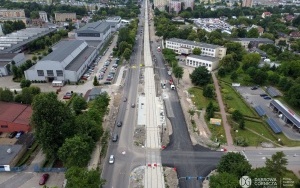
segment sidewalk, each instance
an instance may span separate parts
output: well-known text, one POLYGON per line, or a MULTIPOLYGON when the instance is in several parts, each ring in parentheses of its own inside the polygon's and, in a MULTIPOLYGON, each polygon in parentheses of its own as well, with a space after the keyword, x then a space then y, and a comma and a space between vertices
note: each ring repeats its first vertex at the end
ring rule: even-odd
POLYGON ((230 131, 231 128, 229 124, 228 123, 225 108, 222 98, 222 97, 219 84, 214 72, 211 72, 214 84, 215 90, 216 93, 219 106, 222 119, 222 123, 225 131, 227 142, 228 147, 233 146, 233 140, 230 131))

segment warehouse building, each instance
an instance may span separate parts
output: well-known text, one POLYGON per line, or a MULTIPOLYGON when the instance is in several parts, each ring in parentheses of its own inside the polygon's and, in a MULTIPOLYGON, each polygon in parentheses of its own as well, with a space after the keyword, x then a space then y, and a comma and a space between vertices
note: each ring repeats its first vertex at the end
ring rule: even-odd
POLYGON ((99 21, 91 23, 88 23, 84 26, 75 31, 76 34, 75 37, 78 40, 89 40, 98 41, 102 41, 102 43, 107 40, 108 40, 111 35, 111 28, 110 23, 103 21, 99 21))
POLYGON ((208 71, 210 71, 214 70, 218 67, 219 63, 219 59, 214 57, 205 56, 195 55, 189 55, 186 59, 186 65, 189 66, 197 68, 197 67, 202 66, 206 67, 208 71))
POLYGON ((167 40, 166 41, 166 48, 174 50, 175 53, 179 54, 183 54, 187 55, 192 53, 193 49, 197 48, 201 49, 201 54, 202 56, 206 56, 215 57, 221 59, 226 55, 226 48, 222 46, 215 45, 204 43, 193 41, 185 40, 176 38, 172 38, 167 40))
POLYGON ((25 61, 25 57, 24 53, 0 53, 0 77, 9 75, 10 70, 12 66, 12 62, 14 62, 16 66, 18 66, 22 65, 25 61))
POLYGON ((71 40, 67 41, 62 41, 57 45, 53 48, 53 52, 39 61, 33 66, 29 69, 25 71, 25 76, 27 80, 36 81, 44 81, 51 82, 55 80, 58 81, 76 83, 81 77, 88 67, 93 61, 99 52, 98 47, 100 46, 98 40, 97 42, 93 41, 86 42, 82 40, 71 40))

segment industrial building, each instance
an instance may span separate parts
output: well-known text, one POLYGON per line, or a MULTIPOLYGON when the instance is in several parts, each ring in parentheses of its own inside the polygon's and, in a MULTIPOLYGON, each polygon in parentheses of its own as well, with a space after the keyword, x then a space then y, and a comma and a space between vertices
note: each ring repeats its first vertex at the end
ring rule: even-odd
POLYGON ((75 37, 78 40, 88 40, 99 41, 103 41, 101 42, 108 40, 111 35, 111 27, 110 23, 101 20, 96 22, 90 23, 88 23, 84 26, 75 31, 76 34, 75 37))
POLYGON ((258 48, 260 45, 267 44, 274 44, 274 41, 266 38, 237 38, 233 39, 234 42, 238 42, 246 49, 250 48, 249 47, 253 48, 254 47, 258 48))
POLYGON ((18 66, 22 65, 25 61, 25 57, 24 53, 0 53, 0 77, 9 75, 10 70, 8 69, 12 67, 12 62, 16 63, 14 65, 18 66))
POLYGON ((40 37, 44 36, 56 31, 56 29, 50 28, 27 28, 9 34, 4 36, 0 36, 0 53, 13 53, 22 52, 27 46, 27 44, 39 38, 40 37))
POLYGON ((121 18, 120 16, 116 16, 114 17, 110 17, 106 18, 105 22, 106 20, 107 24, 108 22, 111 28, 111 32, 115 32, 120 28, 121 24, 121 18))
POLYGON ((93 61, 99 52, 99 48, 101 43, 98 41, 91 41, 87 42, 82 40, 70 40, 66 41, 61 41, 57 46, 53 47, 53 51, 48 55, 39 61, 33 66, 29 69, 25 71, 25 76, 27 80, 35 81, 33 80, 51 82, 55 80, 66 82, 76 83, 81 77, 88 67, 93 61))
POLYGON ((197 68, 197 67, 202 66, 206 67, 208 71, 210 71, 214 70, 218 67, 219 63, 219 59, 214 57, 205 56, 195 55, 188 55, 186 59, 186 65, 189 66, 197 68))
POLYGON ((226 48, 222 46, 215 45, 204 43, 193 41, 185 40, 176 38, 166 39, 166 48, 174 50, 175 53, 179 54, 183 54, 187 55, 192 53, 193 49, 197 48, 201 49, 201 55, 204 56, 216 57, 220 59, 222 59, 226 54, 226 48))

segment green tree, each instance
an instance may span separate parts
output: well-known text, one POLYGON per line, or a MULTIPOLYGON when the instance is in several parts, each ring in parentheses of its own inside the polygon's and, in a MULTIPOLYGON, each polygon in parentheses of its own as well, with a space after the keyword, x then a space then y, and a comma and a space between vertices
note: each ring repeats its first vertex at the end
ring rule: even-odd
POLYGON ((0 88, 0 101, 8 102, 12 102, 14 99, 13 92, 11 92, 8 88, 2 89, 4 88, 0 88))
POLYGON ((48 53, 49 53, 53 52, 52 48, 48 48, 48 53))
MULTIPOLYGON (((103 133, 103 129, 101 119, 98 122, 92 119, 90 115, 86 113, 76 116, 74 126, 75 124, 75 128, 78 135, 82 135, 85 134, 91 137, 94 141, 95 142, 97 142, 102 135, 103 133)), ((97 113, 96 115, 101 117, 99 111, 95 112, 97 113)), ((92 108, 93 109, 89 109, 89 111, 94 109, 92 108)))
POLYGON ((67 180, 68 180, 66 188, 81 188, 85 187, 92 188, 98 188, 105 184, 105 180, 100 178, 100 174, 99 171, 95 170, 90 170, 90 171, 85 168, 75 167, 71 167, 70 169, 69 167, 65 175, 67 180))
POLYGON ((198 67, 194 70, 190 76, 192 83, 198 86, 203 86, 209 83, 211 79, 211 75, 206 68, 207 67, 201 66, 199 67, 198 67))
POLYGON ((210 176, 209 187, 212 188, 238 188, 240 187, 239 184, 238 178, 233 174, 228 173, 226 172, 222 172, 224 173, 220 173, 210 176))
POLYGON ((32 58, 33 61, 36 62, 37 58, 38 57, 34 55, 32 58))
POLYGON ((247 37, 250 38, 255 38, 259 37, 259 33, 257 29, 258 28, 251 28, 247 33, 247 37))
POLYGON ((232 81, 236 81, 238 77, 238 75, 236 71, 234 71, 234 73, 233 71, 230 77, 230 78, 232 81))
POLYGON ((207 98, 213 98, 214 96, 214 86, 210 84, 209 84, 205 86, 204 87, 203 92, 203 96, 207 98))
POLYGON ((280 77, 278 73, 277 72, 269 71, 268 74, 268 82, 272 85, 277 85, 279 83, 280 79, 280 77))
POLYGON ((232 119, 238 122, 244 118, 242 113, 238 110, 234 110, 232 114, 232 119))
POLYGON ((194 114, 195 116, 195 110, 191 109, 189 109, 188 112, 190 114, 190 118, 192 121, 194 114))
POLYGON ((93 140, 89 137, 84 135, 78 136, 80 135, 75 135, 74 137, 66 139, 63 144, 59 149, 58 151, 58 155, 59 159, 63 162, 65 166, 69 168, 73 166, 81 167, 85 167, 89 161, 91 157, 91 153, 93 149, 94 145, 93 140))
POLYGON ((192 52, 194 55, 201 55, 201 49, 199 48, 194 48, 192 52))
POLYGON ((288 163, 288 161, 285 154, 281 151, 282 152, 277 152, 271 156, 271 159, 267 158, 265 163, 266 167, 270 172, 271 174, 276 176, 278 178, 282 177, 285 173, 287 171, 286 167, 288 163))
POLYGON ((98 86, 99 84, 99 83, 96 76, 94 76, 93 86, 94 84, 94 86, 98 86))
POLYGON ((22 79, 24 80, 21 80, 20 86, 21 88, 30 87, 31 83, 31 81, 29 80, 22 79))
POLYGON ((250 67, 257 67, 259 62, 261 58, 261 56, 259 54, 255 53, 249 53, 251 54, 247 54, 243 56, 243 60, 242 61, 243 65, 242 66, 243 70, 246 70, 250 67))
POLYGON ((245 129, 245 123, 244 119, 241 119, 239 122, 239 128, 243 130, 245 129))
POLYGON ((239 153, 230 152, 222 156, 220 161, 217 167, 218 172, 221 173, 226 172, 231 174, 238 178, 239 178, 245 175, 251 171, 251 166, 247 160, 245 159, 244 155, 243 155, 239 153))
POLYGON ((130 58, 132 51, 128 48, 126 48, 123 54, 123 57, 128 61, 130 58))
POLYGON ((260 168, 256 168, 251 170, 247 175, 248 176, 252 179, 257 178, 266 177, 270 177, 272 176, 269 171, 266 167, 262 167, 260 168))
POLYGON ((74 111, 76 114, 80 114, 82 111, 83 110, 87 108, 87 103, 85 99, 83 97, 79 96, 75 96, 72 101, 72 107, 74 111))
POLYGON ((218 71, 218 76, 220 76, 222 78, 226 76, 226 71, 222 66, 218 71))
POLYGON ((206 109, 206 117, 209 121, 209 119, 214 117, 214 112, 215 110, 212 102, 210 101, 206 109))
POLYGON ((176 66, 173 70, 172 69, 173 73, 178 80, 178 84, 179 82, 179 80, 182 79, 184 71, 182 67, 176 66))
POLYGON ((290 88, 287 93, 286 97, 289 103, 295 106, 300 106, 300 84, 298 83, 296 84, 295 84, 292 86, 290 88))
POLYGON ((220 61, 222 62, 220 62, 226 71, 227 72, 231 72, 237 69, 238 69, 239 65, 239 63, 234 59, 234 55, 232 54, 228 54, 220 61))
POLYGON ((63 102, 58 100, 56 93, 50 92, 52 93, 41 93, 35 96, 32 103, 32 107, 33 111, 31 119, 31 122, 35 129, 36 140, 40 143, 44 153, 50 158, 52 157, 56 157, 58 149, 61 147, 65 139, 74 135, 76 130, 73 129, 73 122, 74 118, 72 113, 70 109, 63 102))

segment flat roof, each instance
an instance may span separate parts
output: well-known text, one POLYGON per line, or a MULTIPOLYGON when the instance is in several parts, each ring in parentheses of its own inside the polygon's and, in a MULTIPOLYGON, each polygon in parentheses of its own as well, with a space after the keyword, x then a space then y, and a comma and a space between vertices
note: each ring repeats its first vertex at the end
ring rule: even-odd
POLYGON ((0 145, 0 165, 9 165, 11 162, 16 156, 20 151, 22 147, 22 145, 0 145), (6 152, 8 151, 6 150, 11 149, 11 153, 6 152))
POLYGON ((29 125, 30 123, 30 119, 32 114, 32 110, 31 106, 17 103, 13 103, 5 102, 0 101, 0 120, 5 121, 12 122, 29 125))
POLYGON ((94 47, 96 48, 101 42, 102 44, 102 41, 88 40, 86 41, 85 42, 89 45, 87 46, 94 47))
POLYGON ((0 67, 3 67, 10 63, 12 61, 0 61, 0 67))
POLYGON ((236 38, 232 40, 237 41, 243 41, 258 42, 267 42, 274 43, 274 41, 267 38, 236 38))
POLYGON ((289 109, 278 100, 274 99, 276 100, 272 100, 270 103, 274 106, 286 116, 289 120, 299 128, 300 128, 300 117, 293 112, 293 111, 289 109))
POLYGON ((19 54, 20 53, 1 53, 0 56, 0 61, 6 60, 10 60, 14 58, 15 56, 19 54))
POLYGON ((92 47, 86 47, 81 53, 70 62, 68 66, 65 67, 65 70, 76 71, 79 69, 86 60, 96 49, 92 47))
POLYGON ((107 28, 108 27, 110 27, 110 24, 107 22, 100 20, 96 22, 88 23, 84 26, 75 31, 76 33, 87 32, 100 32, 100 33, 104 32, 107 28))
POLYGON ((219 60, 219 59, 214 57, 199 55, 194 55, 192 54, 187 57, 190 57, 200 59, 209 61, 214 62, 220 61, 219 60))
POLYGON ((41 61, 46 61, 46 60, 62 62, 65 59, 75 50, 86 41, 80 40, 64 40, 63 42, 62 40, 50 54, 40 60, 41 61))
POLYGON ((215 49, 221 46, 211 44, 203 43, 194 41, 186 40, 175 38, 169 38, 171 39, 167 39, 167 41, 180 43, 185 44, 197 46, 202 47, 208 48, 215 49))

